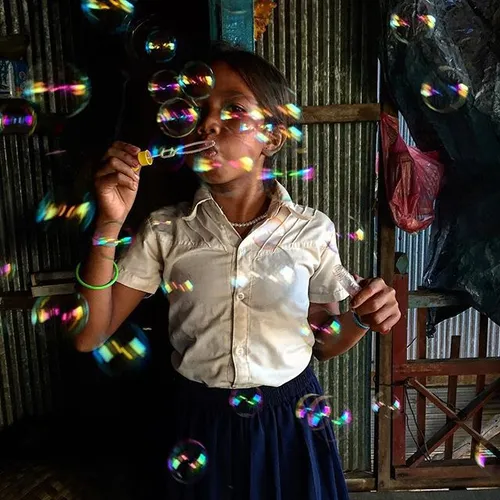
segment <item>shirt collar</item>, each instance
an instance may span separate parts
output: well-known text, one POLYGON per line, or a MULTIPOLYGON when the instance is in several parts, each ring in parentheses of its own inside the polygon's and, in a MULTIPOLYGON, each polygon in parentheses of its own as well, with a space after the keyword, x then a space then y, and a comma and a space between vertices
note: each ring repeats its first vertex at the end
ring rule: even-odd
MULTIPOLYGON (((285 187, 276 180, 273 180, 269 187, 271 192, 271 201, 268 213, 272 213, 281 207, 285 207, 294 215, 299 219, 308 220, 313 219, 312 215, 307 215, 305 212, 306 209, 297 205, 292 201, 291 197, 285 187)), ((181 218, 187 221, 194 219, 196 216, 198 208, 202 203, 211 200, 216 203, 208 187, 204 183, 196 192, 194 197, 192 206, 189 214, 181 218)))

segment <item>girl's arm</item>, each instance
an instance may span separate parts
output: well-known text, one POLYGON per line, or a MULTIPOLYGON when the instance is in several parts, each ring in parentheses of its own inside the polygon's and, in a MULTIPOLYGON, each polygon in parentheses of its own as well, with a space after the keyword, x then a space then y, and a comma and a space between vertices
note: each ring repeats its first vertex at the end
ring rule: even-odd
POLYGON ((352 312, 348 312, 340 314, 339 304, 336 302, 325 304, 310 304, 308 317, 308 321, 314 333, 316 340, 313 350, 314 356, 320 361, 326 361, 332 358, 340 355, 346 352, 356 345, 364 336, 368 330, 362 329, 354 322, 352 312), (339 325, 330 326, 335 319, 339 325))

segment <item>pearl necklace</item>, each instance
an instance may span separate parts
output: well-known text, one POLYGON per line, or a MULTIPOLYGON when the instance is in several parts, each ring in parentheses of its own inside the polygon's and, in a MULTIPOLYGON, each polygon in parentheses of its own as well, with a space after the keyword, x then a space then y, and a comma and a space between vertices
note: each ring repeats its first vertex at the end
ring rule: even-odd
POLYGON ((231 221, 231 225, 234 227, 246 227, 254 225, 267 217, 267 214, 263 214, 263 215, 244 223, 232 223, 231 221))

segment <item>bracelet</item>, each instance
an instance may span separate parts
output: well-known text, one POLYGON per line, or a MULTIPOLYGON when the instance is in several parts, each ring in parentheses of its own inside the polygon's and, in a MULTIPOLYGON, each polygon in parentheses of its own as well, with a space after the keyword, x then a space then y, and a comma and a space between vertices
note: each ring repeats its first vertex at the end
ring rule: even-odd
POLYGON ((81 262, 77 265, 75 273, 78 283, 84 287, 93 290, 103 290, 113 285, 117 281, 119 274, 119 270, 117 264, 113 260, 113 264, 115 273, 113 277, 109 282, 105 284, 100 286, 96 286, 90 285, 84 282, 80 276, 79 270, 80 272, 81 262))
POLYGON ((369 330, 370 329, 369 325, 364 324, 361 320, 361 319, 357 313, 353 312, 353 318, 356 325, 360 328, 365 330, 369 330))

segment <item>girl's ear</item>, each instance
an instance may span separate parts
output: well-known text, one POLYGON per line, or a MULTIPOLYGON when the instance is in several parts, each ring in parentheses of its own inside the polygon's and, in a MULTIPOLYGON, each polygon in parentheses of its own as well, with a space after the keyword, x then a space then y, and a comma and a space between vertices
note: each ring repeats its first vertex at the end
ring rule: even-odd
POLYGON ((284 144, 286 140, 285 130, 283 126, 274 127, 270 132, 269 129, 266 133, 268 140, 266 144, 263 149, 263 154, 267 157, 271 157, 280 151, 284 144))

